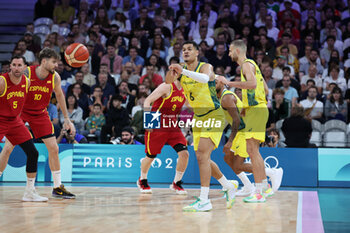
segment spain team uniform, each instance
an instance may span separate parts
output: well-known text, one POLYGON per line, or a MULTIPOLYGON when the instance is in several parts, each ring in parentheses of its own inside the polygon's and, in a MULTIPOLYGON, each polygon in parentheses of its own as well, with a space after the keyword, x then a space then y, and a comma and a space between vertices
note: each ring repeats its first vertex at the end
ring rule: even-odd
MULTIPOLYGON (((220 105, 219 99, 217 97, 216 91, 215 80, 211 81, 207 83, 201 83, 194 80, 189 77, 182 75, 180 79, 186 98, 193 109, 195 122, 210 122, 206 125, 202 124, 195 124, 192 126, 193 134, 194 150, 197 151, 200 138, 210 138, 215 145, 216 149, 219 145, 225 124, 225 120, 224 113, 220 105)), ((201 67, 207 63, 200 62, 194 71, 199 72, 201 67)), ((184 68, 187 69, 186 65, 184 68)))
POLYGON ((23 108, 28 91, 29 86, 29 82, 27 78, 23 75, 19 84, 15 85, 11 81, 8 73, 6 73, 2 75, 1 74, 0 79, 5 80, 5 91, 0 96, 0 138, 6 137, 13 145, 21 144, 33 138, 32 137, 29 131, 22 121, 20 117, 21 112, 23 108))
MULTIPOLYGON (((252 59, 247 59, 243 62, 249 62, 255 66, 255 76, 257 83, 255 89, 242 89, 242 97, 243 107, 245 110, 245 114, 243 117, 246 126, 245 131, 245 135, 246 139, 253 138, 261 142, 265 141, 266 128, 266 124, 268 119, 268 112, 264 86, 264 80, 260 70, 258 66, 252 59)), ((245 82, 246 80, 243 74, 243 72, 241 69, 241 81, 245 82)))
MULTIPOLYGON (((240 122, 239 126, 238 131, 232 143, 231 150, 233 152, 237 155, 244 158, 250 157, 249 156, 247 152, 246 141, 244 129, 245 129, 245 124, 241 116, 240 118, 240 122)), ((235 97, 236 101, 236 107, 239 115, 240 115, 243 109, 243 104, 242 102, 236 94, 229 90, 225 89, 222 93, 220 100, 220 103, 222 103, 222 100, 225 95, 232 95, 235 97)), ((223 108, 225 116, 225 120, 226 120, 228 124, 232 125, 233 121, 233 120, 227 109, 223 108)))
POLYGON ((30 79, 31 83, 28 93, 28 96, 25 103, 21 117, 24 122, 28 122, 31 129, 33 133, 35 138, 46 138, 50 137, 54 135, 54 128, 51 122, 49 115, 47 111, 47 106, 49 105, 51 97, 54 87, 54 81, 55 75, 50 73, 44 80, 39 79, 36 74, 35 70, 37 66, 31 66, 27 68, 29 69, 28 78, 30 79))
POLYGON ((185 101, 184 90, 180 90, 176 87, 175 83, 171 83, 171 93, 165 98, 159 97, 153 104, 151 109, 152 113, 157 111, 161 113, 161 123, 161 128, 155 129, 151 132, 146 131, 145 136, 145 142, 146 146, 145 152, 151 155, 156 155, 161 153, 161 150, 166 143, 173 147, 179 144, 186 146, 187 142, 180 128, 176 124, 183 105, 185 101))

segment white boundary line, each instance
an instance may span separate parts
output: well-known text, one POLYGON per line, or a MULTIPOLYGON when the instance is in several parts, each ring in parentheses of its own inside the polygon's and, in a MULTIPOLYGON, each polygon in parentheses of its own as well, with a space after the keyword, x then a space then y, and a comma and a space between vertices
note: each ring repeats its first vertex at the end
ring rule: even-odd
POLYGON ((302 216, 303 200, 303 193, 304 192, 300 191, 298 193, 298 199, 297 216, 296 233, 302 233, 302 216))

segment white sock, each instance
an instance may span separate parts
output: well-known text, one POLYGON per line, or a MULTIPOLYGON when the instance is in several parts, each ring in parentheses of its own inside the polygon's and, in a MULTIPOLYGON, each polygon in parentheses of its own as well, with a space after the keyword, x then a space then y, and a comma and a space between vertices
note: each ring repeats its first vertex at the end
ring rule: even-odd
POLYGON ((34 189, 35 188, 34 184, 35 186, 35 178, 28 178, 27 176, 27 180, 26 189, 34 189))
POLYGON ((256 193, 262 193, 263 187, 263 183, 258 183, 254 184, 256 185, 256 193))
POLYGON ((268 181, 269 180, 265 179, 262 181, 263 187, 263 189, 264 191, 268 189, 269 187, 268 181))
POLYGON ((175 185, 179 180, 180 182, 184 174, 184 172, 181 172, 176 170, 175 179, 174 177, 174 181, 175 185))
POLYGON ((0 178, 3 172, 0 171, 0 178))
POLYGON ((270 168, 265 168, 266 175, 269 177, 270 177, 275 173, 274 169, 270 168))
POLYGON ((223 188, 227 189, 231 189, 234 185, 226 179, 227 178, 223 175, 219 180, 218 178, 218 182, 223 186, 223 188))
POLYGON ((241 172, 241 173, 237 175, 238 177, 242 182, 244 186, 251 187, 252 185, 252 184, 247 176, 245 172, 241 172))
POLYGON ((143 173, 141 170, 141 180, 146 179, 147 179, 147 173, 143 173))
POLYGON ((54 188, 56 188, 60 186, 61 184, 61 170, 57 170, 59 171, 52 171, 53 180, 54 184, 54 188))
POLYGON ((209 191, 209 187, 205 187, 201 186, 200 199, 203 201, 207 201, 208 199, 209 191))

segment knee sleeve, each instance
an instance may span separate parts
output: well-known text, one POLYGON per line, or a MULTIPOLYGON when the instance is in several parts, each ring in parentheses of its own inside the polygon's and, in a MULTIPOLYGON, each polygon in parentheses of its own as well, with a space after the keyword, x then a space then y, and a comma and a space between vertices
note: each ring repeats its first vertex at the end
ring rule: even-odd
POLYGON ((179 143, 180 144, 177 144, 173 147, 174 149, 177 153, 183 151, 183 150, 187 150, 187 146, 183 144, 179 143))
POLYGON ((30 173, 34 173, 37 172, 37 168, 38 158, 39 153, 35 147, 32 139, 29 140, 21 144, 20 145, 20 146, 27 156, 26 172, 30 173))
POLYGON ((147 153, 146 156, 152 159, 156 158, 157 155, 151 155, 147 153))

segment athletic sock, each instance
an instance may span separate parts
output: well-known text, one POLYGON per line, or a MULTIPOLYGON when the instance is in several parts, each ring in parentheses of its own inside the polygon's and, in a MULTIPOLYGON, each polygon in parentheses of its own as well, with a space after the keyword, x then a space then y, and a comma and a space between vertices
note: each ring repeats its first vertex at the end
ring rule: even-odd
POLYGON ((256 192, 254 193, 258 193, 261 194, 263 189, 263 184, 261 183, 257 183, 255 184, 256 186, 256 192))
POLYGON ((147 173, 143 173, 141 170, 141 178, 140 179, 142 180, 147 179, 147 173))
POLYGON ((231 189, 234 185, 226 179, 227 178, 223 175, 219 180, 218 178, 218 182, 223 186, 223 188, 227 189, 231 189))
POLYGON ((54 188, 60 187, 61 183, 61 170, 57 170, 59 171, 52 171, 53 180, 54 184, 54 188))
POLYGON ((269 180, 265 179, 262 181, 263 189, 262 190, 264 191, 268 189, 269 187, 268 181, 269 180))
POLYGON ((266 175, 269 177, 271 177, 274 173, 275 171, 271 168, 265 168, 266 175))
POLYGON ((244 186, 251 187, 252 185, 252 184, 247 176, 245 172, 242 172, 237 175, 238 177, 242 182, 244 186))
POLYGON ((208 199, 209 191, 209 187, 205 187, 201 186, 200 199, 203 201, 207 201, 208 199))
POLYGON ((174 181, 175 185, 179 180, 180 182, 184 174, 184 172, 181 172, 176 170, 175 179, 174 177, 174 181))
POLYGON ((26 189, 30 189, 28 190, 33 189, 35 188, 34 184, 35 186, 35 178, 28 178, 27 176, 27 180, 26 189))

